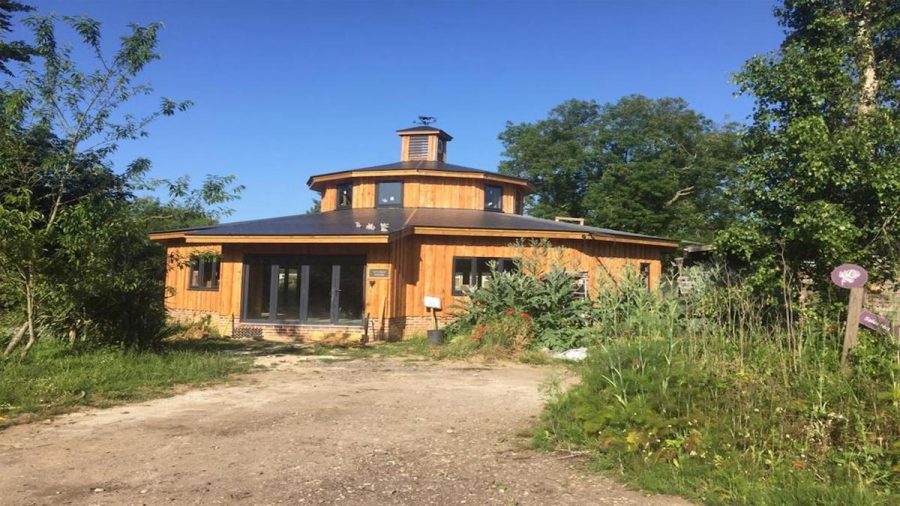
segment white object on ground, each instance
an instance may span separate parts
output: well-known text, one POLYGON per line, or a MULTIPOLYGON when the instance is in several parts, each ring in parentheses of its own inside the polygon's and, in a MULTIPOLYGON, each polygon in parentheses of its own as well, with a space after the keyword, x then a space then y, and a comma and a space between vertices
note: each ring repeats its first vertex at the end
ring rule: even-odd
POLYGON ((587 355, 587 348, 574 348, 576 349, 565 350, 567 351, 553 353, 553 357, 558 359, 574 361, 581 361, 585 359, 587 355))

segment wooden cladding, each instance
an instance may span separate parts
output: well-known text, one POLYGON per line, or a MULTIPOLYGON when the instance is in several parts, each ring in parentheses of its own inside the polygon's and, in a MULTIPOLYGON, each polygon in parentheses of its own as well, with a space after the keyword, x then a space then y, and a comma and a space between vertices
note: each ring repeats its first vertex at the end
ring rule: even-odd
MULTIPOLYGON (((424 305, 424 296, 440 297, 444 308, 453 307, 458 298, 453 294, 454 257, 513 258, 523 253, 527 256, 544 253, 530 248, 519 249, 511 244, 512 239, 499 237, 466 237, 409 235, 392 243, 390 259, 394 274, 391 291, 391 316, 425 316, 429 314, 424 305)), ((662 269, 661 257, 663 249, 649 245, 627 244, 577 239, 551 240, 553 245, 562 247, 551 252, 547 258, 542 258, 544 271, 558 265, 579 274, 586 273, 587 293, 595 294, 603 284, 617 282, 626 268, 648 272, 648 283, 653 287, 658 286, 662 269)), ((445 309, 444 315, 453 312, 445 309)))
MULTIPOLYGON (((167 292, 166 306, 172 310, 192 310, 213 312, 223 316, 240 315, 245 260, 252 255, 357 255, 365 256, 364 314, 378 319, 397 317, 425 316, 429 314, 424 305, 424 296, 441 297, 443 308, 454 306, 453 279, 454 257, 514 258, 524 251, 513 246, 510 238, 494 237, 424 236, 410 234, 389 244, 236 244, 197 246, 168 246, 169 258, 189 259, 192 254, 221 253, 221 267, 218 291, 189 290, 189 265, 183 262, 170 262, 166 278, 167 292)), ((604 283, 615 282, 626 268, 631 268, 645 276, 650 287, 657 287, 661 276, 663 249, 652 245, 626 244, 592 240, 568 239, 551 239, 553 245, 561 247, 546 258, 546 268, 561 264, 574 272, 585 273, 591 295, 604 283)), ((525 249, 525 255, 543 252, 525 249)))
POLYGON ((355 178, 349 182, 329 183, 322 190, 321 211, 331 211, 339 208, 340 201, 338 187, 348 184, 352 184, 350 201, 353 208, 372 208, 377 206, 377 186, 380 181, 403 181, 403 207, 412 207, 485 210, 485 190, 488 186, 500 189, 500 207, 491 209, 508 213, 521 214, 523 193, 515 185, 474 179, 462 178, 457 179, 431 176, 407 176, 402 178, 387 178, 363 177, 355 178))

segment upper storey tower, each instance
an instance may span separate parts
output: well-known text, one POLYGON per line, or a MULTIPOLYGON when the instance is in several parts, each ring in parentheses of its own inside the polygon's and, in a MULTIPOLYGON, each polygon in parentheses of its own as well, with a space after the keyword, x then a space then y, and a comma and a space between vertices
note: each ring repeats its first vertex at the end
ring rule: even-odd
POLYGON ((309 188, 322 194, 321 212, 360 208, 427 208, 472 209, 505 213, 522 214, 524 197, 535 190, 525 179, 447 163, 447 144, 453 138, 441 129, 425 125, 396 131, 401 140, 400 161, 383 165, 353 169, 313 176, 308 181, 309 188))
POLYGON ((411 128, 403 129, 396 131, 401 138, 401 162, 410 161, 427 161, 446 162, 447 144, 453 138, 448 134, 440 129, 429 126, 417 126, 411 128))

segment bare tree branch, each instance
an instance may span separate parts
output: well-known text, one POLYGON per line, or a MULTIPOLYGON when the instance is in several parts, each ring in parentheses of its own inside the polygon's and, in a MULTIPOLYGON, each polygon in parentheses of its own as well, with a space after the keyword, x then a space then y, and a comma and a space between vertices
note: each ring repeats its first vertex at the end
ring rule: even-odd
POLYGON ((674 196, 670 200, 666 202, 665 207, 668 207, 672 205, 677 201, 682 198, 691 195, 694 191, 696 186, 690 186, 685 188, 677 190, 674 196))

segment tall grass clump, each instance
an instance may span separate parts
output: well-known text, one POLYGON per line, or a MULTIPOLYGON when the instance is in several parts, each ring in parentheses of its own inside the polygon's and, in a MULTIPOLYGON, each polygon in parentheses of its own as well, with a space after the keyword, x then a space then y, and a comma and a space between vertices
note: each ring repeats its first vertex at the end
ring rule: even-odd
POLYGON ((543 447, 587 447, 595 456, 595 466, 618 474, 622 479, 648 490, 681 494, 713 504, 898 504, 900 461, 900 346, 892 337, 863 331, 848 370, 840 369, 840 351, 843 325, 839 314, 809 306, 772 308, 746 291, 738 280, 715 269, 692 271, 693 287, 689 294, 677 298, 673 283, 653 292, 627 275, 618 284, 601 287, 593 305, 595 338, 587 359, 580 368, 581 383, 550 400, 535 441, 543 447))

